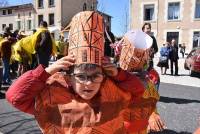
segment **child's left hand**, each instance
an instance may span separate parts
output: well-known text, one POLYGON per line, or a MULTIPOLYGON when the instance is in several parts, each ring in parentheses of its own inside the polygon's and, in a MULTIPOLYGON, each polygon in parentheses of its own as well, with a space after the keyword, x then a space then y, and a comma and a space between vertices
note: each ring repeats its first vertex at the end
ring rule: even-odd
POLYGON ((113 63, 111 63, 111 61, 109 57, 103 57, 102 62, 102 66, 104 71, 107 76, 113 77, 117 76, 118 72, 118 70, 115 64, 113 63))

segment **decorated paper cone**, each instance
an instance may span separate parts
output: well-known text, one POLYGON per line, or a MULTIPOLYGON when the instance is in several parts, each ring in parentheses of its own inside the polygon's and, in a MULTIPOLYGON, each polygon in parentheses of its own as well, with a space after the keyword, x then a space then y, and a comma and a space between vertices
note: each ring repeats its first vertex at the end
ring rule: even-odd
POLYGON ((103 18, 99 13, 92 11, 83 11, 85 12, 81 12, 74 16, 71 23, 71 27, 69 33, 69 53, 73 53, 75 55, 76 59, 76 64, 87 63, 89 63, 101 65, 101 59, 104 55, 104 27, 103 18))
POLYGON ((122 45, 121 56, 120 54, 120 59, 119 64, 120 62, 120 67, 125 70, 132 71, 137 70, 141 70, 147 62, 148 58, 149 58, 149 54, 148 53, 151 46, 153 42, 152 38, 148 35, 143 32, 144 31, 138 30, 134 30, 127 32, 124 37, 122 45))

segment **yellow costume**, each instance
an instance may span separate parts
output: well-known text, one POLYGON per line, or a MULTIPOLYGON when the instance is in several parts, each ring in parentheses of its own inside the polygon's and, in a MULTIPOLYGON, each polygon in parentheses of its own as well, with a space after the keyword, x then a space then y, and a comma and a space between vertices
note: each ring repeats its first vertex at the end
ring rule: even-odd
MULTIPOLYGON (((33 53, 34 52, 33 54, 35 53, 35 49, 34 50, 34 51, 32 49, 33 48, 35 48, 35 46, 37 41, 38 35, 42 33, 41 32, 47 31, 49 29, 43 28, 39 28, 35 34, 33 35, 32 36, 32 48, 31 46, 30 49, 33 53)), ((53 47, 52 51, 52 55, 55 56, 56 56, 57 52, 56 45, 55 41, 51 35, 52 41, 52 46, 53 44, 52 49, 53 47)))
MULTIPOLYGON (((35 48, 36 43, 37 41, 38 35, 42 32, 46 31, 48 29, 43 28, 39 28, 37 32, 34 34, 30 36, 28 36, 24 38, 21 40, 20 41, 20 45, 24 50, 30 54, 34 54, 36 53, 35 48)), ((55 41, 54 41, 52 37, 53 46, 52 55, 53 55, 55 56, 57 52, 56 47, 55 41)))

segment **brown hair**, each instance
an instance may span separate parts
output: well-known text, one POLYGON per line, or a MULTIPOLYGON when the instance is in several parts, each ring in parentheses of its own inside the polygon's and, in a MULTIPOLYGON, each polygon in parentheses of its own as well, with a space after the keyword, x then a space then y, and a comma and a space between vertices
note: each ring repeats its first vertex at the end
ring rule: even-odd
POLYGON ((143 32, 145 27, 147 24, 150 28, 151 30, 151 24, 149 23, 144 23, 142 27, 142 30, 143 32))
POLYGON ((96 64, 87 63, 83 63, 81 64, 75 65, 70 67, 69 70, 66 71, 67 74, 70 75, 68 74, 73 74, 75 69, 86 70, 93 70, 99 67, 100 67, 100 66, 96 64))

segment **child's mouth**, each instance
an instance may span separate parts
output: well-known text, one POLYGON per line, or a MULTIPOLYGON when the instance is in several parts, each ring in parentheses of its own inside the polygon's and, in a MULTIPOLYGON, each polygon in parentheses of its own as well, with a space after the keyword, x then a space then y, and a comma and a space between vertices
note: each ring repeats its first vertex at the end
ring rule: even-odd
POLYGON ((92 90, 83 90, 83 92, 85 92, 90 93, 94 91, 92 90))

